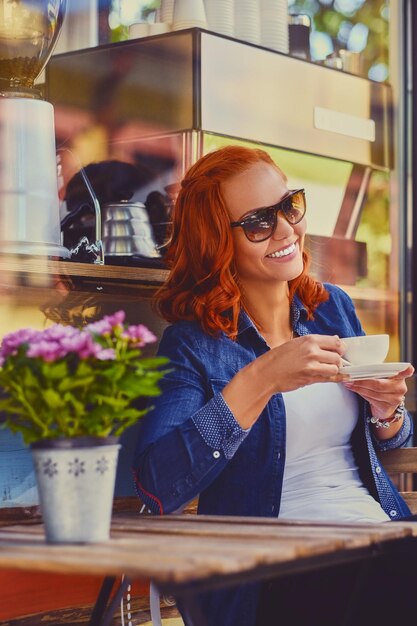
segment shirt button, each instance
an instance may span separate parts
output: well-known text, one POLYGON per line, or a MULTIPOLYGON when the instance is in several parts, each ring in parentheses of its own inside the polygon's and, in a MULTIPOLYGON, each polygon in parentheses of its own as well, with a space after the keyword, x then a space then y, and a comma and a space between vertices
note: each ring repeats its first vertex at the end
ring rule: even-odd
POLYGON ((379 474, 381 473, 381 468, 380 466, 376 466, 375 469, 376 473, 379 474))
POLYGON ((390 512, 390 516, 392 517, 396 517, 397 515, 397 511, 395 510, 391 510, 390 512))
POLYGON ((220 452, 217 450, 213 452, 213 456, 216 460, 217 459, 220 457, 220 452))

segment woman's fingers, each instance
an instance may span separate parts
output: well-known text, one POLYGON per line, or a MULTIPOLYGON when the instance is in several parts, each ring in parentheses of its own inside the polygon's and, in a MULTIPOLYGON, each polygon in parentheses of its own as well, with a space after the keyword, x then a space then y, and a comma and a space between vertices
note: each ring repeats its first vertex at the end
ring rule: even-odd
POLYGON ((407 387, 404 376, 395 376, 397 377, 382 379, 370 379, 358 381, 347 381, 344 383, 347 388, 357 393, 370 403, 371 407, 382 416, 389 416, 401 402, 407 392, 407 387))
POLYGON ((319 346, 321 350, 339 354, 341 357, 345 349, 345 347, 342 341, 338 335, 310 335, 311 340, 315 342, 319 346))
POLYGON ((411 377, 414 373, 415 372, 415 368, 411 365, 409 365, 406 369, 400 372, 394 377, 389 380, 393 380, 411 377))
POLYGON ((344 347, 340 338, 336 335, 332 336, 322 335, 311 335, 300 339, 305 342, 306 360, 304 366, 304 370, 307 375, 315 376, 313 380, 307 382, 340 382, 345 378, 340 371, 342 364, 342 355, 344 347))
POLYGON ((350 382, 355 388, 377 394, 401 391, 403 389, 408 389, 404 378, 394 377, 396 378, 365 379, 359 380, 350 382))
POLYGON ((316 362, 328 364, 336 364, 339 368, 342 364, 342 354, 344 349, 341 341, 338 336, 317 335, 310 335, 308 336, 300 337, 293 340, 294 345, 300 346, 302 352, 306 358, 310 358, 312 362, 316 362))

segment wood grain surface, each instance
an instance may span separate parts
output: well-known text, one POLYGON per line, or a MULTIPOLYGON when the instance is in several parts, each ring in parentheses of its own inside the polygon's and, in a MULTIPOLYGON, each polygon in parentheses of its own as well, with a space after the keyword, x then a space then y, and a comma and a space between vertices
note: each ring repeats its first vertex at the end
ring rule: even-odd
MULTIPOLYGON (((96 593, 104 576, 127 576, 133 581, 132 609, 135 613, 135 624, 149 623, 149 600, 147 589, 150 579, 154 580, 165 594, 171 595, 188 589, 205 588, 267 578, 312 567, 316 569, 351 558, 368 558, 386 546, 392 546, 417 536, 417 524, 409 523, 361 524, 332 524, 279 521, 275 519, 185 515, 159 517, 120 510, 129 505, 129 501, 119 502, 119 511, 113 514, 111 540, 100 544, 78 545, 58 545, 46 544, 42 525, 34 518, 17 523, 5 522, 0 529, 0 623, 4 626, 38 626, 43 623, 74 625, 87 624, 96 593)), ((176 607, 161 604, 165 618, 178 618, 176 607)))
POLYGON ((362 525, 283 523, 268 519, 236 518, 192 515, 159 517, 130 514, 116 514, 112 526, 112 539, 107 543, 84 545, 54 545, 45 543, 42 524, 6 526, 0 529, 0 567, 39 572, 54 572, 67 574, 128 576, 133 579, 152 579, 161 584, 176 586, 185 583, 245 572, 254 572, 264 566, 273 566, 279 573, 280 565, 320 556, 324 565, 327 556, 349 550, 364 548, 413 535, 412 525, 398 523, 362 525))

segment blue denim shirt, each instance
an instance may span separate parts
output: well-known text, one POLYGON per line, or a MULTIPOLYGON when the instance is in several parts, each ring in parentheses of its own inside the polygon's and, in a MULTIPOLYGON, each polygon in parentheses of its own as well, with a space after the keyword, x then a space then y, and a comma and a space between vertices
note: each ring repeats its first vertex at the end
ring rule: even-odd
MULTIPOLYGON (((169 357, 173 369, 162 382, 163 394, 153 401, 154 409, 141 420, 134 471, 138 495, 153 512, 161 514, 176 511, 199 494, 199 513, 226 515, 278 517, 285 460, 286 425, 285 408, 282 395, 278 393, 271 398, 255 424, 246 431, 241 428, 222 397, 221 391, 239 370, 269 349, 247 315, 241 312, 237 342, 222 334, 217 339, 207 335, 196 321, 181 321, 167 328, 160 343, 159 353, 169 357)), ((366 419, 370 410, 367 402, 360 398, 360 417, 352 436, 352 446, 362 481, 392 520, 411 514, 378 460, 376 451, 403 446, 412 435, 412 422, 408 413, 400 431, 392 439, 380 442, 373 437, 366 419)), ((364 334, 350 297, 337 286, 326 284, 330 297, 315 310, 314 320, 307 320, 307 312, 296 295, 292 305, 293 331, 300 336, 313 333, 344 337, 364 334)), ((255 620, 258 594, 257 584, 236 589, 233 594, 222 591, 205 594, 204 603, 210 626, 252 626, 255 620)))

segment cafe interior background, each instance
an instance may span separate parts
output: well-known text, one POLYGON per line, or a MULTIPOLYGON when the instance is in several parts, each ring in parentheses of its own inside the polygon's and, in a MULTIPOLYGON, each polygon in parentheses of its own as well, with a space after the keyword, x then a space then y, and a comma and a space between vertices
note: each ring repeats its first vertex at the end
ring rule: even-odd
MULTIPOLYGON (((417 361, 413 320, 417 319, 413 297, 416 288, 413 207, 413 67, 411 62, 417 19, 411 1, 357 0, 220 0, 205 0, 205 16, 194 10, 199 2, 184 2, 189 12, 173 15, 173 2, 166 0, 69 0, 58 45, 35 85, 53 106, 58 196, 56 217, 60 232, 54 249, 29 242, 39 215, 29 208, 13 219, 16 237, 4 236, 10 210, 0 175, 0 336, 24 326, 43 328, 54 322, 83 324, 123 308, 130 322, 144 322, 160 337, 165 324, 152 313, 151 296, 165 276, 164 246, 169 236, 170 213, 181 175, 200 155, 231 142, 264 147, 288 175, 290 188, 305 187, 308 200, 308 244, 314 255, 313 272, 317 278, 337 283, 351 295, 367 333, 390 333, 389 361, 417 361), (268 11, 280 11, 274 23, 268 11)), ((38 504, 31 457, 21 438, 0 429, 0 508, 38 504)), ((135 436, 123 436, 115 495, 134 494, 129 465, 135 436)), ((4 173, 8 161, 19 158, 18 150, 3 151, 0 160, 4 173)), ((31 168, 41 176, 52 165, 37 161, 35 148, 31 168)), ((0 15, 0 61, 7 48, 2 32, 7 15, 0 15)), ((415 412, 415 385, 412 379, 406 403, 415 412)), ((12 122, 1 113, 1 130, 12 122)))

